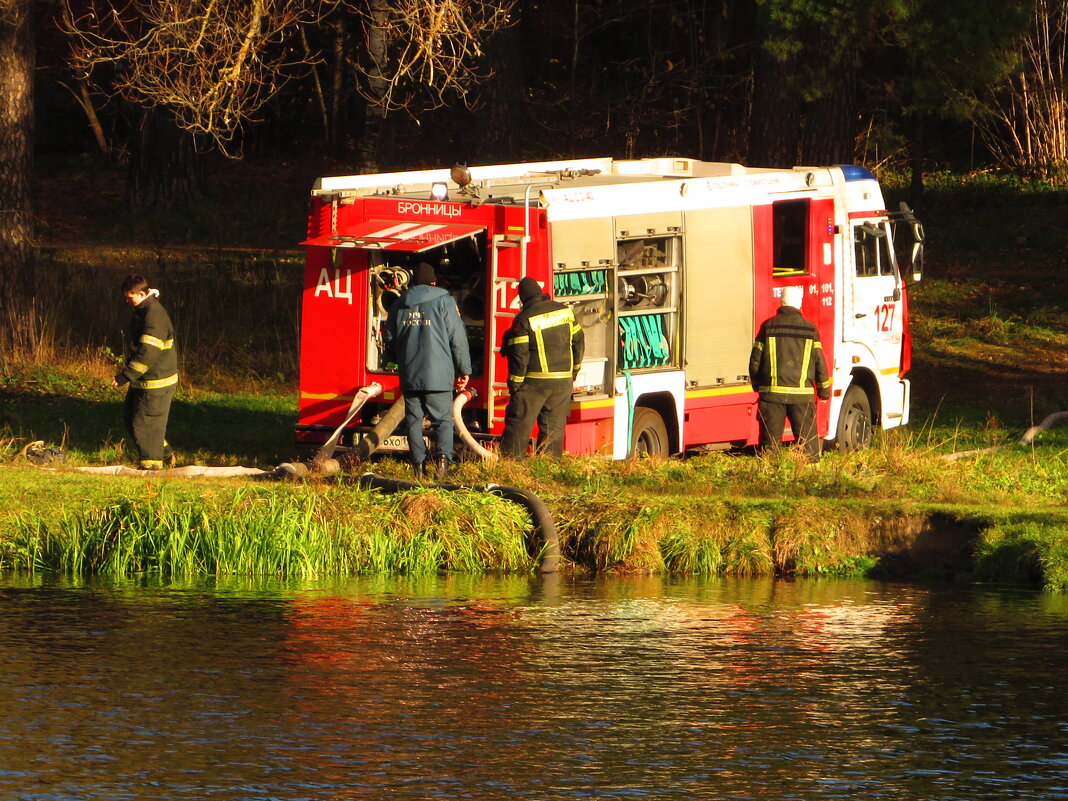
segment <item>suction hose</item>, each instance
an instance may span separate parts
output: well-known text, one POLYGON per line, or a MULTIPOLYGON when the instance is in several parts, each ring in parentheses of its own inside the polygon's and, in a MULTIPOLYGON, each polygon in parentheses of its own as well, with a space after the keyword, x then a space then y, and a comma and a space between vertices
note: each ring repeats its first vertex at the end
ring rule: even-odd
MULTIPOLYGON (((523 506, 532 518, 535 532, 541 540, 539 573, 556 573, 559 569, 560 553, 558 533, 550 511, 543 501, 534 493, 523 489, 492 484, 482 485, 438 484, 436 488, 452 491, 462 489, 492 494, 523 506)), ((365 473, 357 478, 348 479, 364 489, 376 489, 389 494, 426 487, 425 485, 414 482, 384 477, 373 473, 365 473)))
POLYGON ((403 396, 399 396, 372 430, 361 438, 353 450, 354 460, 361 461, 367 459, 379 446, 384 439, 393 433, 402 420, 405 412, 403 396))
POLYGON ((467 428, 462 416, 462 410, 468 401, 475 397, 476 392, 472 387, 459 391, 453 402, 453 414, 455 430, 468 448, 477 454, 485 461, 499 461, 499 455, 487 449, 477 441, 467 428))
POLYGON ((342 422, 320 448, 312 459, 312 464, 319 464, 331 460, 344 428, 351 422, 367 400, 379 394, 383 388, 380 383, 372 382, 366 386, 360 388, 354 395, 346 416, 342 422))

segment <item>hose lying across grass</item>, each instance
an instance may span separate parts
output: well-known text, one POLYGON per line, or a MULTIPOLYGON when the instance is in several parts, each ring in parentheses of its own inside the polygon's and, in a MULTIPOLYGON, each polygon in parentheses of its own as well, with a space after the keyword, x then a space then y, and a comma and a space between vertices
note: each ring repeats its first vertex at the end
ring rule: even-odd
MULTIPOLYGON (((1063 411, 1050 414, 1038 425, 1029 428, 1015 444, 1019 445, 1031 445, 1038 434, 1060 424, 1068 423, 1068 411, 1063 411)), ((1006 445, 997 445, 990 447, 952 453, 941 456, 941 459, 950 461, 1000 450, 1006 445)))

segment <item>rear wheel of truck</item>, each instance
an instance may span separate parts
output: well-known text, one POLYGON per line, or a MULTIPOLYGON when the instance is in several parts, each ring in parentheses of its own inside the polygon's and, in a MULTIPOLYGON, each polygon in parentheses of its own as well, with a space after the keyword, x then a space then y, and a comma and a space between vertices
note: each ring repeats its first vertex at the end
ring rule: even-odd
POLYGON ((862 449, 869 445, 873 433, 870 402, 865 390, 856 385, 852 385, 846 391, 840 413, 836 435, 833 445, 836 450, 850 452, 862 449))
POLYGON ((653 409, 646 407, 639 407, 635 409, 631 440, 630 457, 639 458, 652 456, 665 457, 669 455, 669 442, 667 428, 659 413, 653 409))

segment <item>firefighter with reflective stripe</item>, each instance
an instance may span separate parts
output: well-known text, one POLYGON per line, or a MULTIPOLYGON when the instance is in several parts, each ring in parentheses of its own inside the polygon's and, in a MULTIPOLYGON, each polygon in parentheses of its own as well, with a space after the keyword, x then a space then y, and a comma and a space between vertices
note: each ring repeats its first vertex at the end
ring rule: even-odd
POLYGON ((501 443, 501 455, 516 457, 525 454, 535 418, 539 428, 537 449, 559 457, 563 452, 564 429, 570 409, 573 385, 584 355, 584 334, 570 307, 550 299, 533 278, 525 277, 519 281, 518 290, 523 308, 504 337, 500 353, 507 358, 509 367, 508 386, 510 396, 501 443))
POLYGON ((121 282, 124 298, 134 309, 127 336, 127 351, 129 357, 121 371, 112 379, 112 388, 129 384, 124 403, 123 418, 125 426, 138 450, 141 469, 162 469, 172 457, 165 438, 171 402, 178 382, 177 353, 173 324, 160 302, 158 289, 150 289, 146 278, 132 273, 121 282))
POLYGON ((817 329, 811 322, 804 318, 800 309, 804 295, 803 286, 784 287, 778 312, 761 326, 752 350, 749 369, 752 385, 759 394, 758 413, 761 427, 760 442, 761 452, 780 448, 786 418, 789 419, 796 440, 804 449, 811 463, 819 461, 820 442, 816 432, 813 387, 821 401, 829 398, 831 384, 817 329))

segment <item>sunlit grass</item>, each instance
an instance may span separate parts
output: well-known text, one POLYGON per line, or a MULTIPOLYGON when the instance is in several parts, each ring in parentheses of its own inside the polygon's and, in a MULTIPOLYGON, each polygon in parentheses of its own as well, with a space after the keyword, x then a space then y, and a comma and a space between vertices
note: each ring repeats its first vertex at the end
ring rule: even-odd
POLYGON ((104 494, 78 507, 53 510, 25 509, 8 519, 0 532, 0 567, 79 574, 187 576, 196 575, 247 575, 306 577, 376 573, 422 574, 450 570, 462 572, 529 571, 535 566, 525 543, 531 524, 520 507, 482 494, 425 493, 391 496, 334 487, 213 487, 199 495, 163 484, 143 483, 140 493, 104 494))

